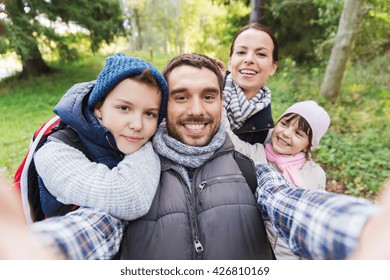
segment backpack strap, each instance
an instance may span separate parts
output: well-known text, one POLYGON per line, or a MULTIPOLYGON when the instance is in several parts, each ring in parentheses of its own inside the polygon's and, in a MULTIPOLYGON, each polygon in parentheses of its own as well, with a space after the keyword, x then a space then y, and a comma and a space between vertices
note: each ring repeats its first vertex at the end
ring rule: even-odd
POLYGON ((234 158, 242 173, 244 177, 252 192, 253 193, 255 193, 258 184, 257 180, 255 164, 254 164, 253 160, 235 150, 234 153, 234 158))
POLYGON ((92 160, 90 154, 88 150, 81 140, 81 139, 78 134, 74 129, 69 126, 64 124, 62 122, 58 125, 59 126, 53 129, 57 130, 51 134, 50 137, 52 137, 61 141, 66 144, 79 150, 89 159, 92 160))
MULTIPOLYGON (((32 221, 39 221, 45 219, 46 217, 42 209, 40 198, 40 193, 38 179, 38 175, 36 170, 34 161, 32 161, 29 170, 29 175, 28 179, 30 183, 30 187, 28 193, 28 199, 30 206, 31 204, 32 221), (38 186, 35 188, 31 186, 38 186)), ((47 137, 52 137, 59 140, 64 143, 81 151, 85 156, 91 160, 89 153, 78 134, 74 129, 69 126, 60 122, 52 128, 52 133, 47 137)), ((63 204, 56 210, 56 215, 61 216, 78 208, 77 205, 68 204, 63 204)), ((36 150, 43 146, 47 142, 42 139, 38 145, 37 144, 36 150)))

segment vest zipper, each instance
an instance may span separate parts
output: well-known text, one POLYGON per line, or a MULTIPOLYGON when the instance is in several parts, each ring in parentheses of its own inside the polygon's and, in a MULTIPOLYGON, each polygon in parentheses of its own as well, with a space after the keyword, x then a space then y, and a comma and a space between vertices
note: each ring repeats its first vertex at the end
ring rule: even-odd
POLYGON ((198 187, 199 187, 200 191, 203 191, 204 187, 205 187, 207 182, 205 181, 204 181, 200 183, 198 187))
POLYGON ((211 178, 207 181, 202 181, 198 186, 198 187, 201 193, 207 186, 209 186, 215 183, 216 182, 223 182, 225 181, 230 182, 233 180, 240 180, 241 182, 242 177, 238 175, 231 175, 227 177, 222 177, 220 176, 211 178))
POLYGON ((203 247, 197 235, 195 235, 194 241, 194 245, 195 249, 198 254, 202 252, 203 252, 203 247))

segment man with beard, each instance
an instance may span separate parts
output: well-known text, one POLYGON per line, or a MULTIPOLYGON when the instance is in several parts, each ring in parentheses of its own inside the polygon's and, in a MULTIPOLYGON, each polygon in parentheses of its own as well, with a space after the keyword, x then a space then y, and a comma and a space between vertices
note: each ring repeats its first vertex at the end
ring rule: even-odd
POLYGON ((280 237, 284 239, 293 251, 306 258, 327 259, 345 259, 355 252, 354 257, 364 257, 369 244, 385 217, 376 206, 366 200, 319 191, 302 190, 290 184, 277 172, 267 165, 256 165, 258 185, 255 199, 234 158, 234 147, 220 123, 223 106, 222 86, 223 78, 215 61, 203 55, 195 54, 184 54, 175 58, 168 63, 163 72, 169 86, 169 97, 166 122, 161 124, 153 140, 154 148, 161 158, 162 170, 159 186, 148 214, 134 221, 124 222, 96 209, 81 208, 63 217, 52 218, 31 226, 33 232, 40 242, 66 259, 111 259, 121 246, 120 258, 125 259, 267 259, 272 258, 262 219, 271 221, 280 237))

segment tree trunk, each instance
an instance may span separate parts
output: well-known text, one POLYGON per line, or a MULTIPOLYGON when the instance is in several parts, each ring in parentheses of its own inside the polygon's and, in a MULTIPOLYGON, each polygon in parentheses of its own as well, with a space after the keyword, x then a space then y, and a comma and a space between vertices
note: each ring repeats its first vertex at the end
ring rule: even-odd
POLYGON ((32 35, 33 33, 30 23, 30 20, 24 11, 22 1, 10 1, 8 6, 9 12, 9 16, 11 19, 14 26, 11 31, 14 35, 13 40, 15 41, 13 45, 17 46, 16 51, 21 59, 22 64, 23 68, 22 73, 22 77, 26 77, 30 75, 39 75, 48 73, 51 69, 44 61, 38 47, 38 44, 35 37, 32 35))
POLYGON ((137 8, 135 8, 134 11, 135 18, 135 22, 137 29, 138 33, 138 37, 137 39, 138 45, 137 43, 138 50, 142 50, 143 48, 143 39, 141 23, 140 16, 139 12, 137 8))
POLYGON ((260 23, 261 22, 262 10, 262 6, 265 4, 265 0, 251 0, 251 4, 252 10, 250 16, 250 23, 254 23, 256 22, 260 23))
POLYGON ((359 27, 367 10, 363 8, 364 0, 345 0, 344 6, 340 20, 338 29, 335 40, 328 63, 321 89, 321 93, 324 97, 333 102, 337 100, 344 77, 347 66, 354 44, 359 27))

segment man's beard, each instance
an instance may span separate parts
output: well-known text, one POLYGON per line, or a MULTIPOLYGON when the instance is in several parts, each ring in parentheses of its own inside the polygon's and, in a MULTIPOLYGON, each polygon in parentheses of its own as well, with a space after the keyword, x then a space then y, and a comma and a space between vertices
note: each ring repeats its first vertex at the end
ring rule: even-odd
POLYGON ((218 127, 213 131, 209 131, 208 134, 197 137, 195 136, 190 136, 184 133, 179 129, 175 129, 180 127, 184 128, 184 123, 191 123, 195 124, 197 123, 202 124, 206 124, 206 126, 210 126, 214 124, 213 120, 205 118, 197 117, 190 117, 174 121, 171 122, 167 116, 167 127, 168 135, 177 140, 187 145, 191 146, 200 147, 207 146, 210 142, 217 131, 218 127))

